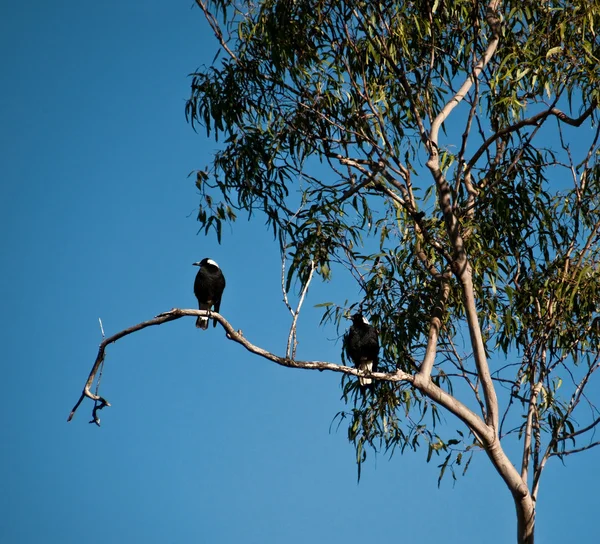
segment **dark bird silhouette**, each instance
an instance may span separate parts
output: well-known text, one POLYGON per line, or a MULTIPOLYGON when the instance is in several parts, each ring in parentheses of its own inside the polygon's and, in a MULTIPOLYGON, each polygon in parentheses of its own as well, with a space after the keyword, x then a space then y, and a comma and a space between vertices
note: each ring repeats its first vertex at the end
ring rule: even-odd
MULTIPOLYGON (((360 370, 372 372, 377 371, 379 344, 378 336, 376 330, 360 312, 351 317, 352 321, 352 325, 344 337, 344 345, 348 356, 353 362, 356 368, 360 370)), ((372 378, 359 377, 359 382, 362 387, 366 386, 372 383, 372 378)))
MULTIPOLYGON (((221 270, 217 263, 213 259, 206 258, 192 265, 200 267, 195 279, 194 288, 195 295, 198 300, 200 310, 213 310, 218 313, 220 309, 222 295, 226 284, 225 279, 221 270)), ((196 327, 206 330, 208 327, 208 318, 204 317, 198 317, 196 323, 196 327)), ((217 320, 213 319, 213 326, 216 327, 217 320)))

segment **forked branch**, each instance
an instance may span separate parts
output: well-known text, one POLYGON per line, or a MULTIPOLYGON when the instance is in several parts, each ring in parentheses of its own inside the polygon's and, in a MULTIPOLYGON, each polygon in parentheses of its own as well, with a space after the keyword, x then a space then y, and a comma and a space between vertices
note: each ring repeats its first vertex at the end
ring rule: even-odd
POLYGON ((286 358, 294 359, 295 357, 297 345, 297 322, 304 300, 312 279, 315 269, 314 261, 311 261, 309 274, 305 283, 303 284, 299 298, 298 304, 295 310, 291 307, 286 289, 286 278, 285 269, 286 255, 284 251, 282 254, 282 267, 281 284, 284 303, 292 316, 292 323, 290 327, 286 349, 286 358))

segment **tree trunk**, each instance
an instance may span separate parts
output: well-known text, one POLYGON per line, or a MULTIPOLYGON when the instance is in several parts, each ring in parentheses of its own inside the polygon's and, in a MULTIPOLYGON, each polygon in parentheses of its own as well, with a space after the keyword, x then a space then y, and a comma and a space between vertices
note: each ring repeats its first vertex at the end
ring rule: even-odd
POLYGON ((535 514, 535 507, 530 494, 525 497, 514 497, 517 514, 517 544, 534 544, 535 514))

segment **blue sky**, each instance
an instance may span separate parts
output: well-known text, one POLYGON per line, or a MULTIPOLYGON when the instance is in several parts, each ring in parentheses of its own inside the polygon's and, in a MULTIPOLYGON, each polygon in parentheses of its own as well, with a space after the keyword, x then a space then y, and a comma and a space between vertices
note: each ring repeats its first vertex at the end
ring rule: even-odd
MULTIPOLYGON (((191 2, 38 2, 5 3, 0 24, 2 62, 0 114, 2 278, 2 363, 0 424, 3 430, 0 541, 8 543, 219 543, 360 543, 368 541, 505 543, 515 541, 514 509, 509 495, 483 455, 475 459, 469 472, 452 487, 450 479, 438 490, 435 463, 425 464, 425 452, 393 457, 371 457, 357 485, 353 448, 347 443, 345 428, 329 433, 330 421, 342 406, 338 375, 284 369, 252 356, 215 329, 199 332, 192 317, 141 332, 110 346, 101 391, 113 405, 101 413, 102 428, 87 424, 92 404, 87 400, 69 425, 65 419, 79 395, 100 343, 99 316, 108 335, 174 307, 195 307, 192 263, 208 255, 220 263, 228 282, 221 312, 254 343, 283 354, 290 320, 281 301, 279 252, 260 220, 225 232, 222 246, 196 232, 197 191, 188 173, 205 165, 216 145, 191 129, 183 117, 191 71, 212 61, 216 47, 199 11, 191 2)), ((546 471, 538 507, 537 543, 590 541, 597 532, 595 523, 598 450, 567 459, 567 468, 554 461, 546 471)), ((334 284, 312 286, 300 324, 299 357, 338 361, 341 345, 331 330, 318 328, 319 312, 311 307, 334 296, 356 302, 359 295, 334 284)))

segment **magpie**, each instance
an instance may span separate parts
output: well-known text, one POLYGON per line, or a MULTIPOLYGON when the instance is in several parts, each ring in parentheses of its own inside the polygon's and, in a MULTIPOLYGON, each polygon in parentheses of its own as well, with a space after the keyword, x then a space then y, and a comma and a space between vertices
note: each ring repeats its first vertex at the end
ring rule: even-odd
MULTIPOLYGON (((360 312, 351 316, 352 324, 344 338, 344 345, 348 356, 353 362, 356 368, 363 371, 376 372, 377 368, 379 348, 379 342, 376 330, 360 312)), ((359 384, 364 387, 372 383, 372 379, 359 376, 359 384)))
MULTIPOLYGON (((200 310, 209 310, 213 307, 215 312, 219 312, 222 295, 226 284, 225 279, 221 270, 217 263, 213 259, 205 258, 200 261, 192 264, 200 267, 195 279, 194 286, 194 291, 195 295, 198 300, 200 310)), ((204 317, 198 317, 196 323, 196 327, 206 330, 208 327, 208 318, 204 317)), ((216 327, 217 321, 215 318, 212 325, 216 327)))

